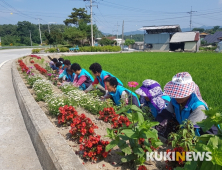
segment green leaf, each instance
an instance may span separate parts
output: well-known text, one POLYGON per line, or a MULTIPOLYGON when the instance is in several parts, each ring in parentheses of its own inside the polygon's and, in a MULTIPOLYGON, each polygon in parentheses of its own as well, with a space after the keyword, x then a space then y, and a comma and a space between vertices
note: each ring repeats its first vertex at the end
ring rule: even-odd
POLYGON ((188 133, 187 129, 183 129, 183 137, 186 137, 187 131, 188 133))
POLYGON ((128 105, 124 107, 117 111, 116 114, 126 113, 130 108, 132 106, 128 105))
POLYGON ((114 148, 117 144, 118 146, 119 140, 114 140, 110 142, 106 147, 106 151, 107 153, 110 149, 114 148))
POLYGON ((135 133, 136 132, 131 129, 125 129, 120 132, 123 133, 128 137, 132 137, 135 133))
POLYGON ((141 158, 145 153, 141 147, 134 147, 133 149, 133 153, 139 155, 141 158))
POLYGON ((146 137, 148 138, 152 138, 156 139, 157 137, 157 133, 154 131, 148 130, 146 133, 146 137))
POLYGON ((111 139, 115 139, 114 130, 112 129, 107 128, 107 130, 106 128, 107 132, 108 135, 105 136, 108 137, 111 139))
POLYGON ((126 115, 128 119, 132 122, 132 115, 133 114, 129 113, 124 114, 126 115))
POLYGON ((130 109, 136 112, 141 112, 142 114, 142 110, 135 105, 131 105, 130 109))
POLYGON ((199 137, 198 136, 198 140, 202 143, 207 144, 209 140, 213 135, 209 134, 205 134, 203 135, 199 137))
POLYGON ((160 122, 149 122, 149 124, 148 124, 150 128, 155 126, 160 124, 158 123, 160 122))
POLYGON ((119 135, 119 136, 121 139, 127 141, 125 140, 129 140, 129 137, 128 137, 124 135, 119 135))
POLYGON ((122 151, 126 154, 131 154, 132 152, 131 148, 128 146, 122 149, 122 151))
POLYGON ((144 138, 145 140, 146 136, 146 132, 148 131, 144 130, 142 130, 139 132, 139 136, 137 137, 142 138, 144 138))
POLYGON ((196 170, 198 163, 197 161, 193 161, 189 162, 186 162, 184 166, 184 168, 178 167, 177 166, 176 170, 196 170))
POLYGON ((173 148, 177 146, 174 145, 176 145, 175 141, 172 141, 171 144, 173 148))
POLYGON ((132 154, 128 155, 122 158, 121 161, 124 162, 128 162, 132 160, 136 159, 136 155, 132 154))
POLYGON ((212 162, 209 162, 206 161, 202 162, 202 164, 200 168, 200 170, 213 170, 214 168, 213 169, 214 165, 213 166, 212 162))
POLYGON ((197 122, 197 125, 201 127, 203 130, 205 132, 211 128, 214 124, 213 120, 212 122, 210 118, 207 118, 207 119, 200 121, 202 122, 197 122))
POLYGON ((207 146, 212 146, 213 149, 217 149, 218 147, 218 143, 219 137, 215 136, 212 136, 209 140, 207 146))
POLYGON ((155 142, 155 147, 159 147, 159 146, 163 145, 163 143, 159 141, 157 142, 155 142))
POLYGON ((141 124, 144 122, 144 118, 141 112, 137 112, 138 114, 138 123, 141 124))
POLYGON ((131 149, 126 143, 126 141, 121 140, 118 144, 118 145, 121 150, 122 151, 126 153, 127 154, 131 154, 132 153, 131 149))

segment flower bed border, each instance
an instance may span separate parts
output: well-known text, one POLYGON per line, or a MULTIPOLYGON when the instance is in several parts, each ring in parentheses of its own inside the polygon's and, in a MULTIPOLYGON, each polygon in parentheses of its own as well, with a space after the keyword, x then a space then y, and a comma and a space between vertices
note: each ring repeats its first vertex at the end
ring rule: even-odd
POLYGON ((43 111, 36 102, 28 90, 22 79, 19 74, 16 64, 16 60, 15 59, 11 66, 12 76, 12 80, 16 95, 23 117, 25 124, 37 154, 40 162, 44 170, 49 170, 53 169, 60 170, 87 170, 85 166, 83 165, 78 157, 66 142, 64 138, 59 134, 54 126, 47 117, 43 111))

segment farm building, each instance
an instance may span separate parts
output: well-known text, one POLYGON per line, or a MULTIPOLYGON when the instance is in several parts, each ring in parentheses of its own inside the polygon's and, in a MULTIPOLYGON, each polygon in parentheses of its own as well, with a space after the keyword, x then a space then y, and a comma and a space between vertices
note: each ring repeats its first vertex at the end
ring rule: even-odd
POLYGON ((209 34, 202 32, 204 33, 200 33, 200 38, 202 39, 203 38, 204 39, 208 34, 209 36, 209 34))
POLYGON ((144 48, 144 42, 135 42, 132 46, 133 49, 139 50, 143 50, 144 48))
POLYGON ((144 30, 144 50, 161 51, 174 51, 179 49, 187 51, 198 51, 199 49, 200 41, 200 37, 199 32, 181 32, 181 29, 179 25, 167 25, 163 26, 145 26, 139 30, 144 30))
POLYGON ((208 44, 218 43, 218 42, 222 41, 222 31, 219 31, 214 34, 212 35, 208 35, 202 40, 204 41, 208 44))
POLYGON ((174 34, 173 34, 170 41, 170 48, 173 52, 174 51, 178 49, 181 49, 183 51, 190 51, 194 52, 195 51, 199 51, 200 43, 200 36, 199 32, 178 32, 174 34))

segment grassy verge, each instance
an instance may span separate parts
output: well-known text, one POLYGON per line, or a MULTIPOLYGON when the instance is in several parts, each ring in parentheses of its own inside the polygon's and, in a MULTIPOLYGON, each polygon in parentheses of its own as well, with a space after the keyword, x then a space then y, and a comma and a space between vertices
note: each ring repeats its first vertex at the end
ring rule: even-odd
POLYGON ((192 75, 193 79, 198 85, 200 89, 203 99, 207 102, 210 107, 221 107, 222 95, 222 54, 218 53, 154 53, 150 53, 142 52, 140 53, 128 53, 112 54, 98 55, 70 56, 64 58, 71 60, 71 64, 75 62, 80 64, 82 68, 84 68, 89 71, 89 67, 91 63, 97 62, 102 65, 103 69, 111 73, 119 78, 124 84, 124 86, 127 86, 127 82, 132 81, 137 81, 141 85, 143 80, 147 79, 151 79, 155 80, 159 82, 163 88, 167 82, 171 81, 172 78, 176 73, 186 71, 192 75))

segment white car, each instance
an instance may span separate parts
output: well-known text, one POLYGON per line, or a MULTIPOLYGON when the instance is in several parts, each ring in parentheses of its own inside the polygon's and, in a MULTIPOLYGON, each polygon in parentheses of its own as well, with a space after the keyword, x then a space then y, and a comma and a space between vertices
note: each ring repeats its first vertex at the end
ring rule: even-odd
POLYGON ((128 46, 124 46, 123 49, 125 51, 129 51, 129 47, 128 46))

